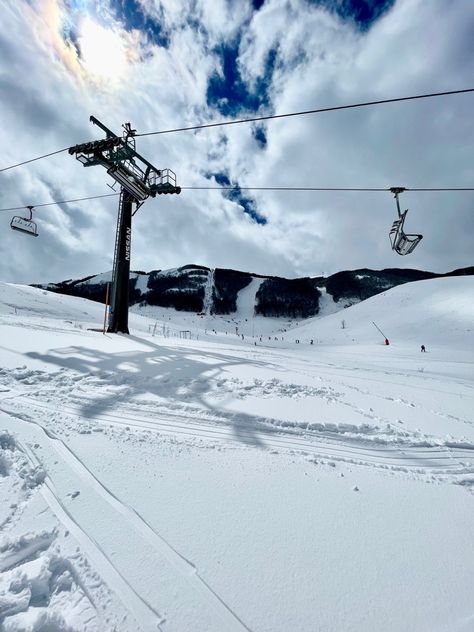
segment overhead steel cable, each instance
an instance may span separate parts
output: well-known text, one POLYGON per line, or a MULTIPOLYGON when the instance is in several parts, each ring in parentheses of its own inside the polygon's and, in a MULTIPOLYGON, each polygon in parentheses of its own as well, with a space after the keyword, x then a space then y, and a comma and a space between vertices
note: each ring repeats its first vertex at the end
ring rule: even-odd
POLYGON ((181 186, 181 190, 214 190, 237 191, 253 190, 258 191, 322 191, 361 191, 378 192, 387 191, 390 189, 384 188, 332 188, 310 187, 287 187, 283 186, 269 187, 261 186, 263 187, 249 187, 236 185, 234 186, 181 186))
POLYGON ((17 207, 6 208, 0 209, 0 212, 14 211, 26 209, 31 207, 33 209, 50 206, 84 201, 97 199, 110 197, 119 195, 119 193, 113 193, 109 194, 105 194, 93 196, 72 199, 32 205, 28 205, 17 207))
POLYGON ((357 103, 301 111, 240 119, 191 126, 157 131, 152 132, 138 133, 134 136, 141 137, 186 131, 190 131, 244 123, 254 122, 285 118, 334 111, 344 110, 391 103, 423 99, 474 92, 474 88, 417 95, 357 103))
MULTIPOLYGON (((181 186, 181 190, 228 190, 243 191, 247 190, 268 191, 297 191, 332 192, 391 192, 391 188, 352 188, 330 187, 287 187, 283 186, 269 187, 249 187, 235 185, 237 186, 181 186)), ((474 187, 440 188, 405 188, 404 186, 403 191, 420 192, 427 192, 431 191, 435 192, 448 191, 474 191, 474 187)))
POLYGON ((0 173, 23 165, 36 161, 67 151, 70 148, 64 148, 59 150, 42 155, 34 158, 17 163, 0 169, 0 173))
MULTIPOLYGON (((183 186, 181 190, 212 190, 233 191, 237 192, 242 191, 272 191, 329 192, 391 192, 391 188, 354 188, 332 187, 281 187, 283 186, 269 187, 221 186, 183 186)), ((30 208, 30 206, 35 210, 39 208, 98 199, 112 197, 120 195, 119 193, 105 194, 38 204, 4 208, 0 209, 0 212, 7 212, 18 211, 30 208)), ((468 191, 474 191, 474 187, 458 187, 432 188, 403 188, 404 191, 411 192, 445 192, 468 191)))
MULTIPOLYGON (((293 117, 312 114, 371 106, 399 102, 460 94, 474 92, 474 88, 448 91, 387 99, 335 106, 288 113, 278 114, 256 117, 212 123, 202 124, 192 126, 134 134, 134 136, 139 137, 166 134, 184 131, 188 131, 252 122, 293 117)), ((24 165, 67 151, 69 147, 62 149, 11 165, 6 167, 0 168, 0 173, 24 165)))

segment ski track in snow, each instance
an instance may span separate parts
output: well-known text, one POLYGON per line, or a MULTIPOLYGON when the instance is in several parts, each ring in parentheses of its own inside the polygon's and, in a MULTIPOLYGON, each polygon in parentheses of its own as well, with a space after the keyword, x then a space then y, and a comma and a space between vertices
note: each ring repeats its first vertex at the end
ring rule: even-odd
MULTIPOLYGON (((24 393, 5 392, 0 407, 3 413, 16 419, 15 432, 21 439, 18 444, 30 460, 32 471, 47 471, 42 492, 47 502, 62 524, 70 530, 102 578, 139 622, 140 628, 146 632, 166 628, 166 604, 161 604, 159 584, 148 582, 146 569, 138 563, 139 571, 131 569, 125 558, 120 556, 120 550, 133 550, 135 560, 145 560, 155 569, 160 568, 160 581, 174 586, 179 603, 186 603, 185 614, 174 609, 172 630, 192 629, 193 621, 205 622, 205 630, 250 630, 200 575, 199 570, 144 520, 138 512, 105 486, 80 458, 52 428, 64 433, 64 421, 76 422, 76 428, 85 422, 94 430, 101 426, 154 433, 161 437, 168 436, 214 443, 235 444, 247 439, 252 445, 257 438, 266 449, 275 452, 285 451, 314 459, 327 459, 330 465, 338 461, 410 473, 458 483, 471 490, 471 485, 465 476, 474 472, 466 462, 474 456, 474 446, 459 447, 439 446, 393 446, 367 442, 362 436, 346 438, 337 433, 305 431, 303 435, 295 433, 292 427, 271 429, 240 422, 238 439, 228 419, 210 422, 206 419, 172 414, 156 414, 154 410, 122 406, 106 413, 100 412, 84 419, 79 403, 45 402, 24 393), (107 526, 105 532, 97 527, 97 517, 90 508, 101 505, 101 519, 107 526), (71 499, 71 488, 81 492, 71 499), (55 421, 60 417, 63 428, 55 421)), ((47 548, 51 542, 46 535, 33 544, 33 552, 47 548)), ((28 556, 28 547, 21 554, 28 556)))
MULTIPOLYGON (((105 387, 115 392, 122 384, 111 383, 109 374, 83 376, 67 369, 49 373, 21 368, 1 371, 0 411, 16 419, 15 431, 21 439, 19 443, 34 469, 48 472, 42 492, 47 502, 62 524, 69 529, 105 582, 138 621, 142 631, 191 629, 195 620, 205 622, 206 630, 250 630, 199 574, 199 570, 146 522, 139 513, 103 484, 66 442, 69 432, 92 433, 108 428, 124 430, 131 434, 151 433, 161 440, 167 437, 190 444, 259 447, 275 453, 285 452, 331 465, 340 462, 388 470, 461 485, 469 491, 473 489, 474 444, 428 439, 395 429, 385 432, 377 424, 384 424, 380 417, 363 410, 370 422, 364 425, 296 422, 253 416, 250 421, 237 413, 213 413, 192 405, 162 404, 157 414, 156 401, 137 401, 135 407, 119 399, 113 406, 103 410, 101 401, 93 398, 94 388, 99 395, 105 387), (180 603, 186 603, 185 613, 159 600, 160 587, 147 581, 147 574, 139 564, 131 570, 126 559, 116 551, 133 549, 135 558, 160 569, 161 581, 174 586, 180 603), (109 526, 105 532, 97 527, 93 506, 101 506, 102 520, 109 526), (166 627, 168 606, 173 608, 173 626, 166 627), (72 499, 71 489, 81 492, 72 499), (25 425, 18 427, 20 419, 25 425)), ((245 383, 236 378, 216 378, 215 387, 220 396, 228 391, 244 399, 248 396, 271 397, 276 394, 295 398, 318 397, 331 402, 338 402, 347 387, 366 396, 374 396, 371 392, 340 379, 324 386, 287 384, 276 378, 245 383)), ((404 397, 394 403, 410 408, 416 406, 404 397)), ((345 406, 353 406, 348 402, 340 401, 345 406)), ((391 397, 379 396, 389 402, 391 397)))
MULTIPOLYGON (((93 424, 104 424, 144 431, 180 436, 182 440, 199 439, 224 443, 242 443, 274 450, 290 450, 319 457, 403 471, 430 472, 439 476, 450 474, 452 480, 465 484, 470 480, 461 476, 472 474, 471 460, 474 456, 474 443, 463 438, 441 438, 407 430, 389 423, 391 418, 375 413, 372 407, 360 407, 342 395, 347 390, 355 392, 371 401, 377 400, 417 411, 416 404, 404 398, 395 398, 355 385, 353 381, 370 379, 365 375, 353 375, 346 369, 322 369, 318 366, 317 384, 327 384, 316 386, 286 383, 276 378, 269 380, 255 379, 248 384, 237 378, 194 379, 191 384, 192 397, 188 398, 186 385, 176 390, 180 401, 161 401, 157 415, 156 400, 139 399, 135 407, 125 403, 141 392, 140 378, 125 374, 123 380, 106 372, 83 376, 63 368, 53 374, 25 369, 0 370, 0 377, 7 390, 0 398, 15 406, 35 407, 41 417, 54 417, 58 409, 62 410, 61 425, 67 425, 67 417, 77 419, 69 422, 70 429, 86 432, 81 426, 84 421, 93 422, 90 432, 97 431, 93 424), (209 389, 219 400, 231 393, 235 398, 264 397, 318 398, 348 408, 365 422, 357 424, 344 422, 307 422, 246 415, 204 408, 193 395, 209 389), (352 383, 341 378, 346 372, 352 383), (20 392, 15 389, 20 383, 25 390, 20 392), (96 391, 98 398, 90 397, 96 391), (106 395, 104 407, 104 388, 106 395)), ((463 425, 472 426, 471 420, 430 408, 431 415, 463 425)), ((425 377, 416 383, 416 390, 425 389, 441 392, 439 386, 427 387, 425 377)), ((167 392, 169 387, 166 381, 162 386, 154 384, 154 393, 167 392)), ((307 377, 316 378, 303 370, 296 370, 307 377)), ((57 432, 57 424, 49 424, 53 431, 57 432)), ((427 415, 425 410, 418 410, 416 414, 427 415)), ((448 391, 447 395, 458 396, 457 392, 448 391)), ((404 375, 412 381, 418 376, 404 375)), ((393 386, 393 374, 389 376, 393 386)))
MULTIPOLYGON (((363 465, 421 474, 435 474, 458 483, 458 477, 474 473, 474 444, 461 441, 429 441, 425 438, 415 438, 404 432, 382 438, 378 429, 368 424, 364 427, 347 424, 324 424, 273 420, 273 424, 264 418, 248 421, 236 415, 206 417, 204 411, 199 414, 165 411, 161 405, 159 414, 154 408, 138 408, 122 405, 106 412, 101 411, 100 402, 96 407, 84 398, 75 398, 75 404, 46 402, 19 393, 10 397, 10 407, 6 406, 8 400, 4 399, 2 409, 5 413, 21 415, 18 409, 35 410, 45 426, 41 426, 48 434, 46 419, 55 417, 59 407, 62 429, 69 419, 70 429, 83 433, 97 431, 97 426, 103 425, 182 437, 182 440, 197 439, 225 444, 253 444, 270 450, 298 452, 305 455, 363 465), (88 419, 81 412, 85 404, 88 411, 88 419)), ((51 428, 57 429, 58 423, 50 423, 51 428)))
MULTIPOLYGON (((10 508, 2 507, 2 538, 0 544, 0 630, 31 631, 97 632, 116 629, 109 616, 103 617, 96 603, 96 599, 111 607, 109 591, 96 573, 89 568, 88 563, 80 552, 66 554, 62 549, 64 542, 59 539, 58 525, 24 532, 21 536, 15 535, 16 528, 21 524, 24 512, 40 490, 42 495, 47 495, 47 474, 39 462, 31 456, 30 450, 16 438, 4 431, 0 435, 0 461, 7 466, 0 474, 11 488, 10 508)), ((61 512, 55 511, 59 517, 61 512)))
MULTIPOLYGON (((145 560, 154 569, 160 569, 160 583, 174 586, 178 602, 186 605, 185 612, 174 614, 173 630, 191 629, 194 621, 201 621, 207 630, 218 630, 240 631, 249 629, 199 574, 198 569, 177 551, 130 506, 121 502, 119 498, 101 483, 78 456, 59 437, 28 415, 0 409, 5 413, 34 426, 41 434, 35 433, 33 437, 27 432, 23 449, 33 463, 42 466, 44 458, 41 454, 54 451, 61 460, 61 466, 49 462, 45 498, 62 523, 70 528, 93 560, 111 588, 120 596, 122 601, 138 618, 143 629, 149 631, 158 629, 167 619, 160 612, 160 592, 156 583, 150 585, 142 568, 136 574, 120 570, 125 561, 121 560, 117 550, 133 550, 135 557, 145 560), (103 521, 105 517, 108 527, 105 533, 97 532, 95 512, 85 511, 79 514, 76 510, 85 497, 89 504, 94 497, 98 497, 103 521), (67 489, 71 489, 71 478, 74 483, 72 487, 80 488, 81 492, 67 508, 64 501, 67 489), (64 476, 65 468, 69 474, 65 485, 64 476)), ((15 425, 16 431, 22 436, 21 430, 15 425)))

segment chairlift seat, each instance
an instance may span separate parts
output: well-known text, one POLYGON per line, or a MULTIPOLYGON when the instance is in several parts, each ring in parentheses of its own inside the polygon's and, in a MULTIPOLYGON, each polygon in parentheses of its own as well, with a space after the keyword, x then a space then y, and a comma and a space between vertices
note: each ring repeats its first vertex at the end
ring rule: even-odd
POLYGON ((30 219, 25 218, 18 216, 14 216, 10 223, 11 228, 29 235, 37 237, 38 236, 37 225, 35 222, 30 219))
POLYGON ((401 255, 405 255, 410 254, 414 250, 424 236, 417 234, 405 234, 403 228, 405 219, 408 209, 401 213, 399 218, 393 222, 389 235, 392 248, 394 251, 401 255))

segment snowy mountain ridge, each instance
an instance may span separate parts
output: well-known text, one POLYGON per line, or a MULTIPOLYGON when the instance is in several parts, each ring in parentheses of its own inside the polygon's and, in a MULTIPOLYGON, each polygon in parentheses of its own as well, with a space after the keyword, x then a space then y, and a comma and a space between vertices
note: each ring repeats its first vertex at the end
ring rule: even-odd
MULTIPOLYGON (((257 283, 252 305, 246 304, 249 312, 268 317, 304 318, 336 312, 396 286, 413 281, 450 276, 474 275, 474 267, 457 270, 444 274, 408 269, 385 269, 380 271, 367 269, 339 272, 328 277, 308 277, 292 279, 264 276, 252 273, 218 268, 214 269, 196 265, 187 265, 182 267, 165 270, 155 270, 148 273, 137 271, 130 274, 129 292, 131 305, 171 307, 179 311, 228 315, 236 313, 239 293, 257 283)), ((104 285, 111 280, 111 271, 80 279, 35 286, 51 291, 85 298, 105 303, 106 290, 104 285)))

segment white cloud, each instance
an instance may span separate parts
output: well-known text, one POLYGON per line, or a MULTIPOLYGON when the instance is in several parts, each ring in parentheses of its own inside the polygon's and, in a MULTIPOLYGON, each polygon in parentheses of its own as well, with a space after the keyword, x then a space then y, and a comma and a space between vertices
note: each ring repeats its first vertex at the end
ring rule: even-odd
MULTIPOLYGON (((281 112, 471 86, 473 71, 474 4, 466 0, 454 4, 401 0, 367 32, 361 33, 354 25, 301 0, 268 0, 252 18, 249 2, 195 2, 190 12, 188 3, 142 0, 143 9, 159 20, 169 37, 168 49, 151 43, 137 31, 127 31, 103 0, 100 4, 101 24, 130 51, 123 81, 96 81, 63 33, 65 23, 77 23, 88 16, 66 14, 61 0, 50 0, 31 6, 24 0, 6 2, 0 39, 3 137, 3 166, 102 135, 87 120, 93 113, 116 131, 127 120, 141 132, 177 127, 216 118, 206 99, 209 78, 221 65, 212 47, 241 35, 239 67, 251 90, 262 73, 269 51, 276 50, 275 72, 268 93, 273 110, 281 112)), ((410 208, 406 226, 426 236, 413 255, 402 259, 389 250, 388 231, 396 211, 389 193, 300 193, 254 192, 259 212, 270 220, 266 226, 255 225, 237 204, 212 191, 184 191, 179 197, 163 196, 147 202, 135 218, 131 266, 138 269, 169 268, 190 262, 286 275, 317 274, 358 267, 414 267, 443 271, 472 264, 473 193, 403 194, 402 203, 410 208)), ((349 187, 428 186, 473 186, 472 95, 465 95, 272 121, 265 125, 268 145, 261 150, 249 124, 136 139, 139 150, 159 167, 172 167, 182 185, 207 185, 207 172, 227 172, 243 186, 297 185, 349 187)), ((0 248, 1 276, 6 280, 32 282, 74 277, 110 269, 115 229, 116 198, 62 207, 48 207, 36 213, 41 237, 31 240, 7 229, 11 214, 0 213, 4 229, 0 248)), ((0 207, 5 207, 108 193, 106 172, 99 168, 85 169, 66 153, 1 174, 0 207)))

